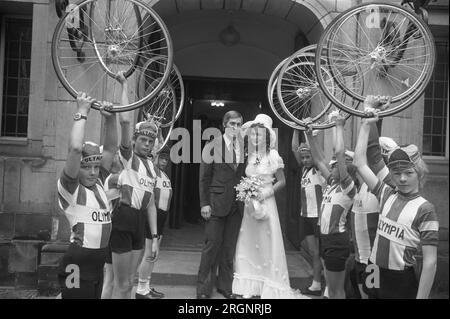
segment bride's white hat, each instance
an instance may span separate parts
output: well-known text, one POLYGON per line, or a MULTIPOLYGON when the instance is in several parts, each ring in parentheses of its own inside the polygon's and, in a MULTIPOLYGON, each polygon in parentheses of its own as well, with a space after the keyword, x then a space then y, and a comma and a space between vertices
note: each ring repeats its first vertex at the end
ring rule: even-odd
POLYGON ((252 125, 256 124, 260 124, 262 125, 269 130, 270 136, 270 147, 273 148, 275 147, 276 139, 276 134, 272 127, 273 123, 273 121, 271 117, 265 114, 261 113, 257 115, 253 121, 249 121, 243 124, 241 129, 243 130, 241 131, 243 136, 247 135, 248 130, 252 125))

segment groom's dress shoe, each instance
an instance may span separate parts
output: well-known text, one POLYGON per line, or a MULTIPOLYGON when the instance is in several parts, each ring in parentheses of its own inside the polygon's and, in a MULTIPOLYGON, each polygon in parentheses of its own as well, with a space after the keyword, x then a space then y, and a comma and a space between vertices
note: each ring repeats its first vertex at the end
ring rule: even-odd
POLYGON ((303 295, 304 294, 307 295, 320 296, 322 295, 322 291, 320 290, 310 290, 309 287, 301 291, 303 295))
POLYGON ((234 294, 229 292, 226 292, 220 289, 218 289, 217 292, 221 294, 227 299, 235 299, 238 297, 234 294))
POLYGON ((135 293, 135 299, 159 299, 162 297, 155 297, 153 296, 149 293, 145 294, 145 295, 143 294, 135 293))

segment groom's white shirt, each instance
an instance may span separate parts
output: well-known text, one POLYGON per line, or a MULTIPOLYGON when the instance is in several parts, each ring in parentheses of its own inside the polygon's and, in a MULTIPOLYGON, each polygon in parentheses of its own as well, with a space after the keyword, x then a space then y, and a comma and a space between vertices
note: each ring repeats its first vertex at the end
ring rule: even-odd
MULTIPOLYGON (((223 134, 223 135, 225 142, 226 146, 228 149, 228 150, 232 151, 232 138, 230 138, 227 134, 223 134)), ((240 163, 240 150, 239 143, 236 136, 236 145, 235 150, 237 163, 240 163)))

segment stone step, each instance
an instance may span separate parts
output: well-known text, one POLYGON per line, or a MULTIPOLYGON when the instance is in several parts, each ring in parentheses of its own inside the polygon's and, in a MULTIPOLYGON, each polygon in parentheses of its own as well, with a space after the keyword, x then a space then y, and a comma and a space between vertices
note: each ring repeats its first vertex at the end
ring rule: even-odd
MULTIPOLYGON (((197 283, 197 275, 176 274, 162 273, 152 273, 152 285, 171 286, 191 286, 195 287, 197 283)), ((292 288, 298 289, 308 287, 311 283, 311 277, 304 277, 300 278, 290 277, 290 284, 292 288)), ((136 276, 135 283, 136 285, 139 279, 136 276)))
MULTIPOLYGON (((196 285, 197 275, 201 257, 201 251, 161 250, 158 261, 155 265, 152 276, 152 282, 156 285, 182 285, 187 286, 192 285, 196 285)), ((289 274, 292 287, 303 287, 311 282, 312 270, 310 265, 298 251, 292 252, 288 251, 286 254, 289 274)))
MULTIPOLYGON (((156 285, 179 286, 196 286, 197 275, 201 257, 201 252, 199 249, 187 251, 185 250, 170 250, 164 249, 160 251, 159 260, 155 265, 152 277, 152 284, 156 285)), ((41 258, 41 262, 38 272, 38 288, 39 294, 44 296, 53 295, 58 289, 58 282, 57 273, 59 261, 63 254, 62 252, 57 252, 43 251, 41 258)), ((288 252, 286 253, 291 285, 295 288, 304 287, 310 283, 312 274, 312 270, 310 265, 302 256, 299 252, 288 252)), ((135 280, 137 283, 137 275, 135 280)))

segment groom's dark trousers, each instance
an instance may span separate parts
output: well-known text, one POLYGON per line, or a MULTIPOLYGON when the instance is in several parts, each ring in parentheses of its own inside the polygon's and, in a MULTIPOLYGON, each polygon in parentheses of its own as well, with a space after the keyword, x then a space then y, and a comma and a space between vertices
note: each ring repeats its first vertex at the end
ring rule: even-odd
POLYGON ((217 289, 221 290, 226 293, 232 293, 233 269, 233 263, 237 240, 241 225, 243 210, 243 204, 236 201, 236 194, 235 187, 239 182, 244 170, 244 164, 236 164, 228 160, 233 158, 222 137, 215 139, 204 147, 203 154, 214 154, 214 160, 209 163, 203 161, 204 157, 200 166, 199 183, 200 207, 210 205, 212 210, 211 217, 205 223, 205 242, 202 253, 197 282, 197 295, 205 294, 211 297, 216 271, 216 265, 218 268, 217 289))

